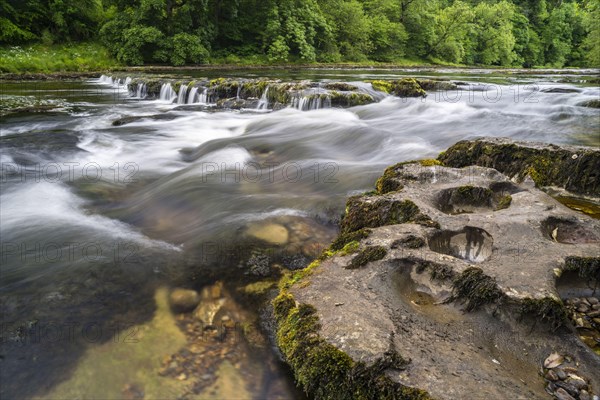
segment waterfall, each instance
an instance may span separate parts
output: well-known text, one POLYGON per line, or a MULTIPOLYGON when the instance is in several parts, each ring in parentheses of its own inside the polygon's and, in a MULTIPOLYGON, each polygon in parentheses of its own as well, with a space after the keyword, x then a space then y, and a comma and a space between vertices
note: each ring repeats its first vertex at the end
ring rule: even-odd
POLYGON ((208 104, 208 93, 207 95, 208 89, 206 88, 205 87, 201 95, 199 95, 199 99, 198 102, 202 104, 208 104))
POLYGON ((124 84, 126 88, 127 87, 128 87, 132 80, 130 77, 126 77, 124 84))
POLYGON ((177 104, 184 104, 186 103, 187 85, 181 84, 178 95, 177 100, 177 104))
POLYGON ((145 83, 138 83, 137 86, 136 93, 136 97, 140 99, 142 99, 146 97, 147 93, 147 88, 145 83))
POLYGON ((197 87, 192 87, 189 93, 187 100, 187 104, 194 104, 197 96, 197 87))
POLYGON ((240 97, 241 85, 238 85, 237 90, 236 96, 236 100, 240 100, 240 97))
POLYGON ((268 93, 269 87, 267 86, 264 92, 259 100, 257 107, 258 110, 264 110, 268 109, 269 102, 268 101, 268 93))
POLYGON ((324 108, 331 108, 331 98, 327 95, 310 95, 308 96, 297 97, 292 100, 291 107, 304 111, 321 109, 324 108))
POLYGON ((163 83, 161 87, 159 100, 160 99, 162 101, 166 101, 172 103, 174 99, 178 98, 175 92, 172 88, 170 83, 163 83))
POLYGON ((104 75, 103 75, 99 78, 98 82, 100 83, 113 85, 114 82, 113 81, 112 77, 104 75))

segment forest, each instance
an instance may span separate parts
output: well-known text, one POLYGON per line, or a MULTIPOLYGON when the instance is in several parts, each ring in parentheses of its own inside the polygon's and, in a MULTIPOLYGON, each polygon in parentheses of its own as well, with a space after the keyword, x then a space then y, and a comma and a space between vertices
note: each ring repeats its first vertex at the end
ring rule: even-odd
POLYGON ((37 44, 75 45, 80 42, 101 44, 113 59, 124 65, 164 64, 176 66, 211 63, 303 63, 380 62, 391 63, 412 60, 451 65, 476 65, 514 67, 600 67, 600 0, 241 0, 0 0, 0 42, 3 47, 37 44))

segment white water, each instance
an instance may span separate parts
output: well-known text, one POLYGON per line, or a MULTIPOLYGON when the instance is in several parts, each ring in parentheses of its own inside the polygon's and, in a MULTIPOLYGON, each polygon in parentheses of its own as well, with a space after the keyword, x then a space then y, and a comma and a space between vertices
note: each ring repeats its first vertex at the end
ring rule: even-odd
POLYGON ((177 104, 186 104, 187 86, 187 85, 182 84, 179 89, 179 91, 177 99, 177 104))
POLYGON ((269 87, 267 86, 261 97, 257 106, 257 109, 260 110, 267 110, 269 105, 268 98, 268 93, 269 87))
POLYGON ((172 88, 170 83, 164 83, 166 84, 162 84, 159 96, 159 100, 169 102, 167 103, 172 103, 176 98, 177 100, 177 94, 172 88))
POLYGON ((187 104, 192 104, 196 103, 197 96, 197 92, 198 88, 194 86, 194 87, 191 88, 189 95, 188 94, 187 104))
MULTIPOLYGON (((69 321, 86 317, 93 320, 120 312, 105 304, 106 298, 117 299, 138 311, 143 305, 135 295, 150 277, 180 284, 183 271, 203 272, 203 245, 234 245, 249 222, 284 216, 319 217, 323 220, 342 214, 347 196, 371 190, 376 179, 387 166, 401 161, 434 156, 457 141, 482 136, 502 136, 555 143, 599 143, 600 110, 578 106, 581 102, 600 98, 600 88, 543 81, 535 88, 522 87, 517 93, 509 82, 490 88, 480 81, 464 90, 442 94, 431 93, 426 99, 402 99, 371 92, 381 102, 347 109, 333 108, 323 99, 296 98, 289 108, 269 113, 268 87, 258 103, 262 112, 212 111, 189 111, 195 107, 175 108, 170 104, 208 104, 207 89, 184 86, 176 94, 169 83, 162 85, 158 100, 138 101, 146 96, 146 86, 139 83, 129 98, 112 94, 131 82, 105 76, 80 86, 81 98, 73 95, 77 90, 58 92, 48 89, 47 95, 62 99, 76 105, 71 112, 37 113, 4 118, 0 150, 0 161, 19 172, 2 176, 0 227, 3 249, 1 294, 10 318, 31 320, 60 316, 69 321), (128 263, 114 256, 115 245, 135 249, 136 263, 128 263), (85 243, 103 251, 98 258, 81 253, 85 243), (69 259, 48 260, 58 248, 69 259), (576 90, 572 93, 552 93, 544 90, 558 88, 576 90), (133 116, 129 123, 113 127, 113 121, 133 116), (133 281, 132 289, 113 282, 133 281), (35 259, 42 248, 42 261, 35 259)), ((19 361, 26 370, 43 371, 32 357, 19 361)), ((60 354, 72 354, 52 346, 40 346, 54 359, 60 354)), ((363 87, 372 76, 359 76, 353 84, 363 87)), ((235 266, 217 262, 219 268, 234 268, 235 273, 244 273, 235 266)), ((14 372, 24 387, 31 380, 14 372)), ((65 364, 64 373, 76 364, 65 364)))

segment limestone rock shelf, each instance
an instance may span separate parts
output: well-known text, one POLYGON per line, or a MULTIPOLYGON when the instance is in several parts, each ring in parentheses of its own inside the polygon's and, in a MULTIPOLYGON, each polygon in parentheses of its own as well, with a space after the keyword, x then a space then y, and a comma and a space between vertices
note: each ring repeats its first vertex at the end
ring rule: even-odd
MULTIPOLYGON (((496 170, 479 166, 452 169, 437 162, 400 163, 388 169, 377 183, 377 191, 349 198, 340 235, 319 260, 290 279, 274 303, 279 348, 305 389, 321 398, 428 398, 450 399, 463 398, 549 398, 567 393, 581 399, 600 393, 600 356, 580 340, 565 303, 567 295, 557 289, 557 282, 569 275, 570 294, 597 298, 600 293, 589 288, 600 281, 600 222, 568 208, 535 187, 533 182, 513 180, 496 170), (542 363, 551 354, 560 354, 578 367, 575 375, 555 382, 543 375, 542 363), (320 379, 314 369, 330 371, 328 379, 320 379), (571 393, 570 380, 582 387, 571 393)), ((578 183, 555 180, 579 192, 596 193, 598 180, 586 169, 589 180, 578 183)), ((598 160, 595 150, 580 153, 584 159, 584 169, 598 160)), ((440 160, 458 164, 451 148, 440 160)), ((472 155, 464 163, 483 163, 479 157, 472 155)), ((460 146, 488 146, 485 141, 460 146)))

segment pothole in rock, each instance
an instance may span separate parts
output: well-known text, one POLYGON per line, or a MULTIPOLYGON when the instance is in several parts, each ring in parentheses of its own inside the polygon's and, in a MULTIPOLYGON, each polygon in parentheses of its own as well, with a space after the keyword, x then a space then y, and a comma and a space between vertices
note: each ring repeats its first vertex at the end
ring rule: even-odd
POLYGON ((568 316, 576 330, 579 337, 583 342, 598 354, 600 355, 600 287, 598 287, 598 282, 581 277, 577 271, 565 271, 557 281, 557 290, 560 296, 563 300, 567 310, 568 316))
POLYGON ((600 243, 600 237, 594 232, 583 226, 577 221, 573 219, 563 219, 554 217, 550 217, 541 222, 541 229, 544 236, 548 239, 559 243, 570 244, 600 243))
POLYGON ((515 186, 509 183, 499 182, 494 184, 489 188, 468 185, 446 189, 439 192, 435 201, 435 204, 440 211, 452 215, 478 212, 488 210, 498 210, 508 208, 512 200, 510 194, 519 191, 515 186))
POLYGON ((435 233, 429 240, 429 248, 435 252, 448 255, 475 263, 483 262, 489 259, 492 255, 493 243, 493 238, 488 232, 480 228, 467 226, 460 231, 455 231, 445 230, 435 233))
POLYGON ((432 280, 430 273, 426 270, 419 273, 412 261, 404 260, 400 260, 400 265, 394 265, 397 267, 391 277, 391 281, 400 301, 408 306, 413 310, 429 317, 441 323, 447 323, 462 318, 462 314, 459 310, 447 305, 444 301, 449 298, 452 288, 439 282, 432 280))

